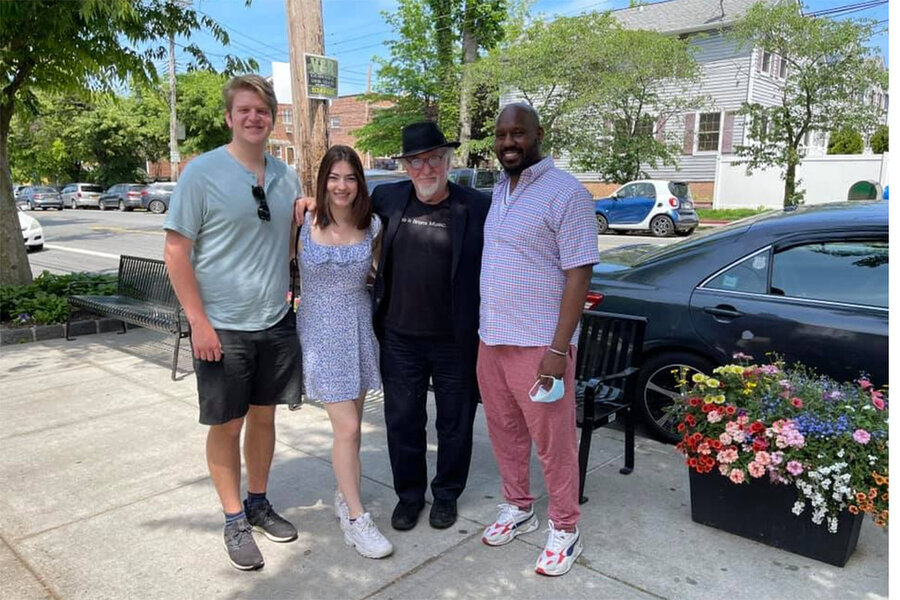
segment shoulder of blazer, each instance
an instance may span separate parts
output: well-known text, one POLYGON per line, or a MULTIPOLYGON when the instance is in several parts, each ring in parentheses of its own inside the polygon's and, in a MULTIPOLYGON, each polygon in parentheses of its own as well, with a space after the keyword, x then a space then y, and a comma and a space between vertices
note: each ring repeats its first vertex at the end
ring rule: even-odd
POLYGON ((409 196, 412 185, 411 179, 397 182, 381 184, 374 189, 371 196, 373 207, 376 213, 382 213, 386 212, 393 206, 399 203, 404 203, 409 196))

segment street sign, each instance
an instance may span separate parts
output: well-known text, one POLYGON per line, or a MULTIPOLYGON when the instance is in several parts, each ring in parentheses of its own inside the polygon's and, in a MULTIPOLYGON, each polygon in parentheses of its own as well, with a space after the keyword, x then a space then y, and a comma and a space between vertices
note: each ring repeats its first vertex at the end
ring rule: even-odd
POLYGON ((323 99, 332 99, 337 97, 338 71, 338 60, 323 56, 305 53, 305 68, 308 98, 323 99))
POLYGON ((182 141, 186 139, 186 134, 185 125, 181 122, 176 122, 177 140, 182 141))

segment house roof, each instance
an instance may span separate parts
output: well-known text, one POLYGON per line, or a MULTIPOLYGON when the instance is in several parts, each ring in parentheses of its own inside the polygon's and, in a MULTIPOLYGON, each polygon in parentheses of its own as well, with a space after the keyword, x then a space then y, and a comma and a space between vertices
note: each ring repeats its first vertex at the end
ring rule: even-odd
POLYGON ((642 29, 674 34, 717 29, 729 26, 741 18, 753 4, 762 1, 767 4, 774 4, 779 0, 665 0, 610 12, 626 29, 642 29))

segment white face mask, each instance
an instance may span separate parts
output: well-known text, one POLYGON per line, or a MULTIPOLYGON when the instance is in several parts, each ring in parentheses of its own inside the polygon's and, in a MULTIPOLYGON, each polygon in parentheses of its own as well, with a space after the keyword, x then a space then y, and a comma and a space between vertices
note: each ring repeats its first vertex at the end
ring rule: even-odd
POLYGON ((544 389, 541 385, 542 378, 538 378, 530 390, 529 394, 531 401, 541 403, 551 403, 555 402, 563 397, 565 390, 563 379, 558 379, 554 377, 547 377, 553 381, 550 389, 544 389))

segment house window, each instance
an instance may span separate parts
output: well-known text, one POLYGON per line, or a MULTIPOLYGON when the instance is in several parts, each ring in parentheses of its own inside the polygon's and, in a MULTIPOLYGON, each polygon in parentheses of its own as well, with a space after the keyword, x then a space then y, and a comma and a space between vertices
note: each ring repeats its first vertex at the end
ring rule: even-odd
POLYGON ((654 132, 653 132, 655 120, 651 117, 646 115, 640 118, 635 125, 635 136, 643 136, 652 137, 654 132))
POLYGON ((330 128, 334 129, 335 128, 340 128, 341 126, 341 121, 339 116, 335 116, 330 118, 330 128))
POLYGON ((779 71, 778 76, 783 79, 787 78, 786 77, 787 71, 787 63, 786 58, 782 56, 779 65, 779 71))
POLYGON ((286 108, 282 110, 281 116, 282 118, 282 123, 285 125, 292 125, 292 108, 286 108))
POLYGON ((698 130, 697 147, 697 152, 714 152, 718 151, 719 145, 719 139, 721 124, 721 114, 717 112, 715 113, 704 113, 700 114, 698 130))
POLYGON ((293 146, 288 146, 286 149, 286 153, 287 159, 285 162, 290 165, 293 165, 295 161, 295 152, 293 146))
POLYGON ((772 54, 767 51, 763 51, 762 60, 761 71, 766 73, 770 72, 772 60, 772 54))

